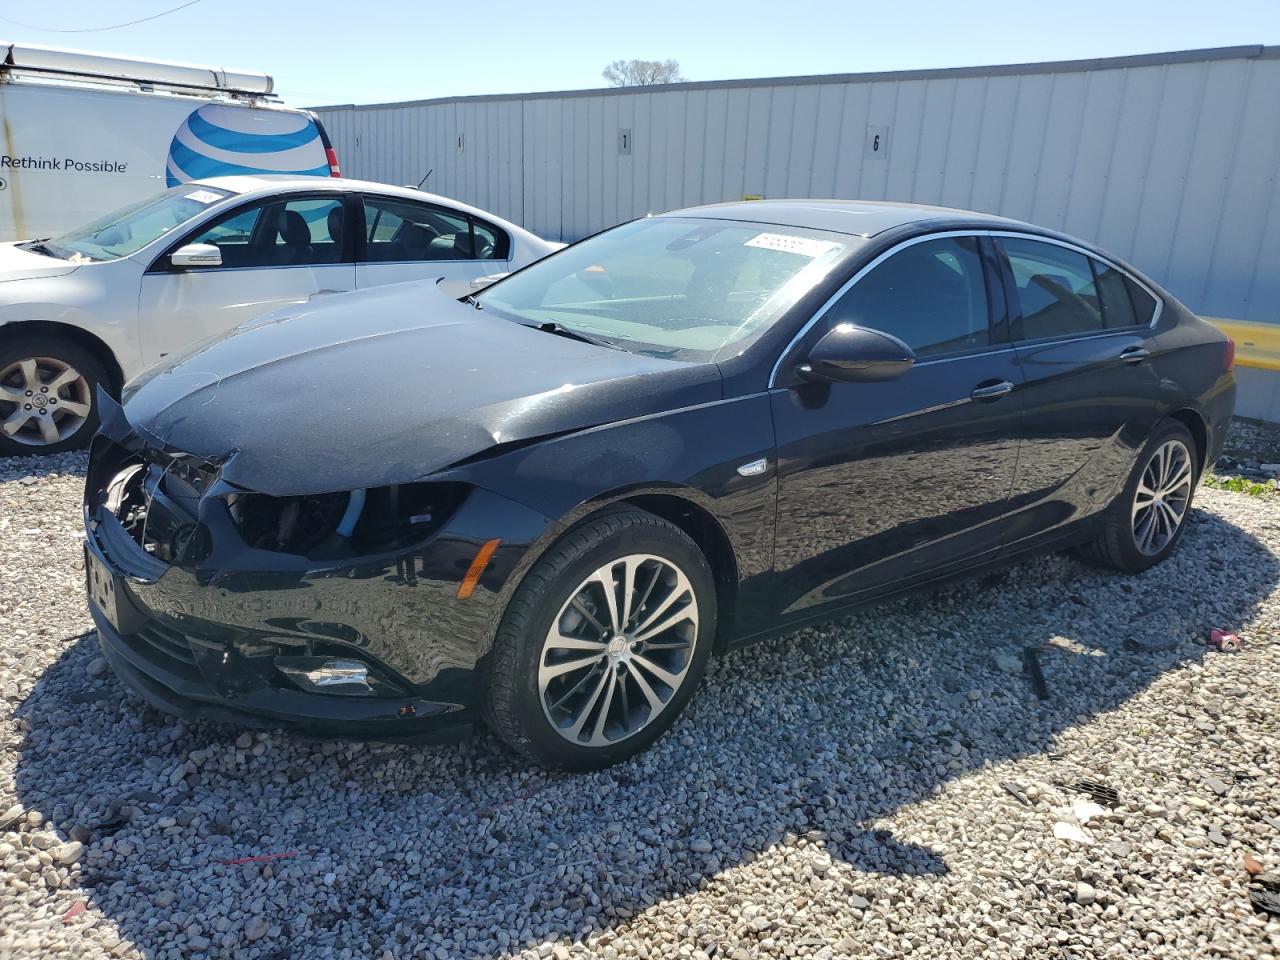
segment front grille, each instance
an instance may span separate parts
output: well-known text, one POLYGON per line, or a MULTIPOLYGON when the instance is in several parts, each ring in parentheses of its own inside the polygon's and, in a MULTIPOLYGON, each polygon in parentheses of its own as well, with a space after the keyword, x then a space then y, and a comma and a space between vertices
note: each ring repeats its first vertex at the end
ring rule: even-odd
POLYGON ((196 667, 197 662, 187 637, 179 631, 155 621, 150 621, 138 632, 129 638, 143 642, 149 650, 159 654, 167 660, 174 661, 187 667, 196 667))

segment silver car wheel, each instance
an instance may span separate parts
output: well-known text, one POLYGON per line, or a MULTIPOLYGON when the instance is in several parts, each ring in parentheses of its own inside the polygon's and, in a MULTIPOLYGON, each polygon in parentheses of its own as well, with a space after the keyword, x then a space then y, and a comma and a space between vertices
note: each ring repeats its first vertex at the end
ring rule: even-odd
POLYGON ((545 717, 561 737, 579 746, 600 747, 614 744, 633 736, 657 719, 679 690, 693 660, 699 625, 697 597, 686 574, 667 558, 637 553, 608 562, 582 581, 561 608, 545 638, 539 658, 538 687, 545 717))
POLYGON ((1135 546, 1144 554, 1150 556, 1160 553, 1174 537, 1185 516, 1192 493, 1192 457, 1184 443, 1177 439, 1166 441, 1154 451, 1142 472, 1132 506, 1132 529, 1135 546))
POLYGON ((68 363, 51 357, 36 357, 16 361, 0 369, 0 432, 7 438, 17 443, 36 447, 56 444, 71 437, 83 426, 90 414, 92 399, 88 380, 68 363))

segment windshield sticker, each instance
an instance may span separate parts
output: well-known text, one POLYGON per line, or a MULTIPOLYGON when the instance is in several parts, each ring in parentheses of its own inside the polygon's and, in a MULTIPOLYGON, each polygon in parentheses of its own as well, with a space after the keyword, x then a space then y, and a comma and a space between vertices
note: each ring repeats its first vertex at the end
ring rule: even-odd
POLYGON ((775 250, 815 259, 840 246, 838 243, 799 237, 767 233, 761 233, 745 242, 745 246, 775 250))
POLYGON ((220 194, 205 190, 197 190, 185 195, 185 198, 204 204, 209 204, 217 201, 221 199, 220 194))

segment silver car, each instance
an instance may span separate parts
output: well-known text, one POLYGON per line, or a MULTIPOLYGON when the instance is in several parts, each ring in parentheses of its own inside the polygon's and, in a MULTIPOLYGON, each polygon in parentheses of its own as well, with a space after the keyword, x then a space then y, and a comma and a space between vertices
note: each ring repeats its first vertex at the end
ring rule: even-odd
POLYGON ((484 285, 486 278, 518 269, 561 247, 481 210, 421 191, 353 180, 294 176, 234 176, 185 183, 57 238, 0 244, 0 455, 58 452, 84 445, 96 430, 95 387, 102 383, 112 394, 144 367, 192 342, 218 334, 265 312, 323 295, 412 280, 436 280, 440 294, 458 298, 484 285))

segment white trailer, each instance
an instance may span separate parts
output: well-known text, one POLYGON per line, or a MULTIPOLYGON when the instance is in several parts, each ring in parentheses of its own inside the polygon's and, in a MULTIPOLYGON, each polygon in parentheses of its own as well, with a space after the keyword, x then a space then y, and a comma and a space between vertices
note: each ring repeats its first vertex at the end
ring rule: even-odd
POLYGON ((194 179, 245 173, 276 173, 339 176, 338 163, 323 127, 309 111, 287 108, 272 99, 273 81, 269 75, 214 67, 121 58, 102 54, 0 42, 0 241, 50 237, 167 188, 194 179))

